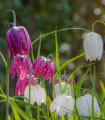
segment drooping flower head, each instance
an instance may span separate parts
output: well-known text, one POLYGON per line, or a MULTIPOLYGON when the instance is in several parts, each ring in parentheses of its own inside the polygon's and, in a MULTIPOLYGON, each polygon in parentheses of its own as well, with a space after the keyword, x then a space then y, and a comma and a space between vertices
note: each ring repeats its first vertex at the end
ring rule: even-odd
MULTIPOLYGON (((30 92, 31 96, 31 104, 34 104, 36 102, 39 106, 43 103, 46 104, 46 94, 44 88, 43 88, 38 85, 32 86, 31 84, 31 94, 30 92)), ((29 87, 28 85, 25 89, 24 96, 25 97, 28 99, 29 99, 29 87)), ((28 102, 25 100, 24 100, 24 101, 28 102)))
POLYGON ((32 72, 32 64, 29 56, 25 55, 16 55, 13 59, 11 63, 10 70, 12 80, 13 79, 15 75, 15 72, 17 72, 17 74, 20 79, 24 79, 28 73, 29 72, 31 76, 32 72))
POLYGON ((13 57, 17 55, 15 54, 20 54, 25 55, 29 49, 29 51, 32 51, 33 48, 32 47, 31 40, 29 35, 25 27, 21 26, 15 26, 17 27, 12 27, 6 34, 7 44, 12 56, 13 56, 13 57))
MULTIPOLYGON (((61 89, 58 82, 55 86, 55 93, 56 97, 62 94, 60 93, 63 91, 66 84, 65 82, 61 82, 61 89)), ((65 94, 71 96, 72 96, 71 87, 71 85, 69 84, 67 84, 66 89, 64 93, 65 94)), ((53 92, 53 99, 54 97, 54 90, 53 92)))
MULTIPOLYGON (((61 82, 67 81, 69 79, 70 75, 66 75, 66 77, 64 73, 63 75, 60 76, 61 82)), ((57 77, 55 80, 55 86, 58 82, 59 84, 57 77)), ((75 80, 73 80, 73 87, 76 85, 75 80)), ((69 84, 71 84, 71 80, 70 79, 69 84)))
POLYGON ((100 35, 94 32, 91 32, 87 34, 86 35, 84 39, 84 43, 83 43, 85 54, 86 60, 89 61, 87 60, 93 61, 97 59, 100 60, 102 56, 103 52, 103 43, 102 39, 100 35))
POLYGON ((57 96, 52 103, 50 107, 50 111, 51 113, 55 111, 56 109, 56 114, 60 116, 64 116, 66 113, 68 116, 68 120, 69 120, 73 111, 74 107, 74 99, 70 96, 68 96, 64 94, 57 96))
MULTIPOLYGON (((92 96, 90 94, 86 94, 86 95, 80 97, 76 100, 76 104, 79 115, 83 116, 92 117, 92 96)), ((97 101, 96 97, 94 97, 94 115, 95 117, 99 117, 101 115, 101 111, 97 101)))
POLYGON ((49 85, 52 81, 55 70, 55 66, 53 62, 52 63, 50 59, 46 59, 45 57, 41 56, 40 56, 34 61, 33 66, 34 73, 33 71, 35 78, 36 78, 40 76, 42 73, 43 75, 43 79, 45 80, 49 79, 49 85))
POLYGON ((32 85, 37 84, 37 80, 36 82, 35 79, 33 75, 30 76, 30 78, 28 74, 22 81, 19 77, 16 84, 15 93, 15 95, 24 95, 25 88, 29 85, 29 78, 30 80, 30 84, 32 85))

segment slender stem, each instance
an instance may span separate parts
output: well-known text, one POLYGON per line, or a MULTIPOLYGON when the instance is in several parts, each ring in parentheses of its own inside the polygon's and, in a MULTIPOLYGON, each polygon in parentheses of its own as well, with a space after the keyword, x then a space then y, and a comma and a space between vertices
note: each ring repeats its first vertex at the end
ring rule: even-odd
POLYGON ((97 20, 94 22, 93 21, 92 27, 92 31, 94 31, 94 27, 96 23, 100 23, 104 25, 105 25, 105 23, 103 21, 97 20))
MULTIPOLYGON (((37 109, 37 120, 40 120, 39 115, 40 117, 40 114, 39 109, 37 109)), ((39 106, 37 103, 37 107, 39 108, 39 106)))
POLYGON ((6 97, 7 95, 6 100, 6 120, 8 120, 9 110, 9 51, 8 49, 7 58, 7 62, 6 75, 6 97))
POLYGON ((31 99, 31 92, 30 79, 30 73, 29 76, 29 117, 31 117, 31 103, 30 105, 31 99))

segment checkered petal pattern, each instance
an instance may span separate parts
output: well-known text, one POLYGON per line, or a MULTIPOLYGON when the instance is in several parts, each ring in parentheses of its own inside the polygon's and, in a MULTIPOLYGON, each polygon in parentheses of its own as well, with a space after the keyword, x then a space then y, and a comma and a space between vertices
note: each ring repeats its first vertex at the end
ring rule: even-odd
MULTIPOLYGON (((16 84, 15 95, 24 95, 25 88, 29 85, 29 76, 27 75, 22 81, 19 77, 16 84)), ((35 86, 33 85, 38 83, 35 81, 35 79, 33 75, 32 74, 30 77, 30 85, 31 85, 35 86)))
POLYGON ((10 71, 11 73, 11 78, 13 79, 15 75, 15 72, 17 72, 17 74, 20 79, 24 79, 28 73, 29 72, 31 76, 32 72, 32 64, 29 56, 25 55, 16 55, 13 59, 11 63, 10 71))
POLYGON ((15 54, 19 54, 17 53, 24 55, 26 54, 28 50, 31 51, 33 50, 31 42, 31 40, 27 31, 25 27, 21 26, 15 26, 17 27, 12 27, 6 34, 7 44, 12 56, 13 56, 13 57, 17 55, 15 54))
POLYGON ((41 56, 40 56, 34 61, 33 65, 33 69, 34 73, 33 71, 34 75, 35 79, 36 78, 40 76, 42 73, 43 75, 43 79, 45 80, 49 79, 49 85, 52 81, 55 70, 55 66, 53 62, 52 63, 50 59, 46 59, 45 57, 41 56))

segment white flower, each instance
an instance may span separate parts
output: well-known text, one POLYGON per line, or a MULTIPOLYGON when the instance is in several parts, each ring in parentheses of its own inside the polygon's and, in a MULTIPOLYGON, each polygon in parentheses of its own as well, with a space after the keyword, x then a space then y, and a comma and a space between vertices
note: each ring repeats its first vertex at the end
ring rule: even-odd
MULTIPOLYGON (((78 112, 81 116, 87 116, 91 117, 92 115, 92 96, 89 94, 87 94, 83 96, 78 98, 76 101, 76 104, 78 112)), ((94 98, 94 115, 98 117, 100 114, 101 116, 101 112, 97 101, 95 97, 94 98)))
MULTIPOLYGON (((55 86, 55 93, 56 97, 59 95, 61 95, 61 90, 62 92, 66 84, 65 82, 61 82, 61 89, 60 91, 60 87, 58 82, 55 86)), ((66 92, 65 90, 64 94, 72 96, 71 87, 71 85, 69 84, 67 84, 66 88, 66 92)), ((54 91, 53 93, 53 99, 54 97, 54 91)))
POLYGON ((83 42, 85 54, 86 60, 88 60, 93 61, 97 59, 100 60, 102 56, 103 52, 103 43, 102 39, 100 35, 94 32, 89 32, 91 33, 86 34, 84 40, 84 44, 83 42))
MULTIPOLYGON (((39 105, 41 105, 41 103, 47 104, 46 103, 46 94, 44 89, 38 85, 32 86, 31 84, 31 93, 30 91, 31 95, 31 104, 34 104, 35 102, 39 105)), ((29 87, 28 85, 25 89, 24 96, 25 97, 29 99, 29 87)), ((25 101, 26 101, 26 100, 25 99, 25 101)))
POLYGON ((52 103, 50 107, 50 109, 51 113, 55 111, 56 109, 56 114, 60 116, 64 116, 66 113, 68 116, 68 118, 70 118, 74 108, 74 99, 70 96, 68 96, 64 94, 57 96, 52 103))

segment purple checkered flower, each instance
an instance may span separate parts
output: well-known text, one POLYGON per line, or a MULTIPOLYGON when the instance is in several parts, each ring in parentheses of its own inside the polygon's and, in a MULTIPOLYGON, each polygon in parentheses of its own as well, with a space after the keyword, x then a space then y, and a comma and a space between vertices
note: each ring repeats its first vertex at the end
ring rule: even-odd
MULTIPOLYGON (((65 78, 65 74, 64 74, 60 76, 61 82, 67 81, 69 79, 70 75, 66 75, 66 81, 65 78)), ((58 82, 58 79, 56 77, 55 82, 55 86, 58 82)), ((73 87, 76 85, 75 80, 73 80, 73 87)), ((71 84, 71 80, 70 79, 69 84, 71 84)))
POLYGON ((29 72, 31 76, 32 72, 32 64, 29 56, 25 55, 16 55, 13 59, 11 63, 10 71, 11 75, 12 80, 13 79, 15 75, 15 72, 17 72, 17 74, 20 79, 24 79, 29 72))
POLYGON ((12 27, 6 34, 7 44, 12 56, 14 56, 12 57, 16 56, 17 53, 24 55, 26 54, 28 50, 31 51, 33 50, 30 37, 25 27, 21 26, 15 26, 17 27, 12 27))
POLYGON ((46 59, 45 57, 41 56, 40 56, 34 61, 33 66, 34 73, 33 71, 34 74, 34 78, 35 76, 36 78, 40 76, 42 73, 43 75, 43 79, 45 80, 49 79, 49 85, 52 81, 55 70, 55 66, 53 62, 52 63, 50 59, 46 59))
POLYGON ((24 95, 25 88, 29 85, 29 80, 30 78, 30 84, 34 86, 34 84, 37 84, 37 80, 36 82, 35 79, 33 75, 32 74, 29 79, 29 76, 27 75, 22 81, 19 77, 16 84, 15 95, 24 95))

